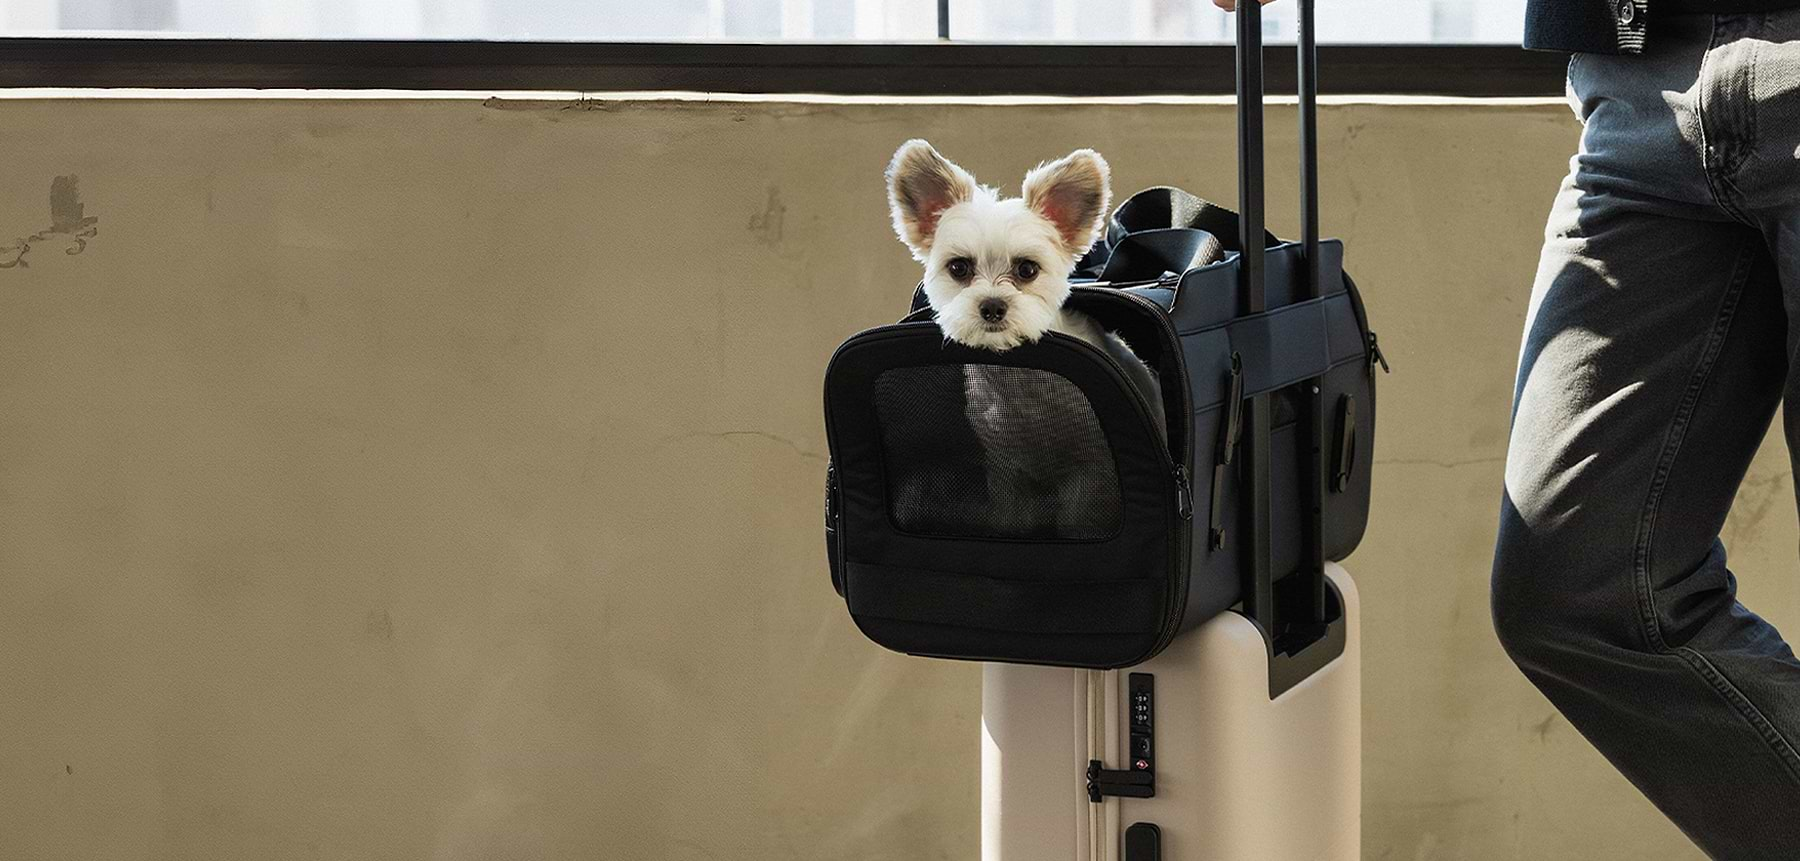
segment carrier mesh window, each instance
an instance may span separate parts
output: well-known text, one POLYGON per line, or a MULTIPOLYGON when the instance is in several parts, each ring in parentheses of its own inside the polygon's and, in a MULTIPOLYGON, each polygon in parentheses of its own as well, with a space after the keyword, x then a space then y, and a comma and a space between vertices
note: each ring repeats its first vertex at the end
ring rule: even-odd
POLYGON ((1052 540, 1083 540, 1109 537, 1118 531, 1121 519, 1120 490, 1114 460, 1092 405, 1078 387, 1062 376, 1042 370, 990 365, 934 365, 889 369, 876 377, 874 399, 881 428, 891 519, 904 532, 947 536, 1052 540))

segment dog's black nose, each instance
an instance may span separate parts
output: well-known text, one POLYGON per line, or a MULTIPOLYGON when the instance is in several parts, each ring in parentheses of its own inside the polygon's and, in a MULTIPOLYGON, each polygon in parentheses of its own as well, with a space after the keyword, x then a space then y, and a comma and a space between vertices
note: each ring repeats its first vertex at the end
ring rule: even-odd
POLYGON ((1008 307, 1005 300, 997 298, 989 298, 982 301, 979 305, 979 313, 984 321, 990 323, 998 323, 1004 320, 1008 307))

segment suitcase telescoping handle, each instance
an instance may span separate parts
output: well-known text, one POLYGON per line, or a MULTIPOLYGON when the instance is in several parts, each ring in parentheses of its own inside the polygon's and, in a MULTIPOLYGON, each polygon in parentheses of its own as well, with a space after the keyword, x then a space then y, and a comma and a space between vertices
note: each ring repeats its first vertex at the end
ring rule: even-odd
MULTIPOLYGON (((1239 172, 1240 246, 1243 250, 1243 289, 1253 312, 1263 308, 1263 241, 1266 224, 1264 184, 1264 91, 1261 6, 1253 0, 1240 0, 1237 13, 1237 47, 1236 51, 1239 172)), ((1317 250, 1320 238, 1317 174, 1317 83, 1314 3, 1310 0, 1297 0, 1298 34, 1296 49, 1297 62, 1302 240, 1308 297, 1317 297, 1321 286, 1317 250)))
MULTIPOLYGON (((1243 440, 1243 525, 1247 533, 1243 587, 1244 610, 1270 639, 1272 653, 1305 647, 1306 643, 1277 644, 1277 638, 1315 636, 1330 612, 1323 571, 1323 529, 1325 409, 1320 381, 1313 379, 1303 428, 1311 430, 1312 443, 1301 507, 1305 546, 1300 570, 1290 574, 1299 580, 1284 589, 1278 606, 1271 560, 1270 402, 1267 393, 1252 397, 1243 416, 1249 429, 1243 440)), ((1240 293, 1245 314, 1265 312, 1264 84, 1261 5, 1255 0, 1238 0, 1236 65, 1240 212, 1240 293)), ((1303 298, 1321 296, 1317 135, 1317 86, 1314 0, 1296 0, 1298 21, 1297 60, 1302 247, 1303 298)))

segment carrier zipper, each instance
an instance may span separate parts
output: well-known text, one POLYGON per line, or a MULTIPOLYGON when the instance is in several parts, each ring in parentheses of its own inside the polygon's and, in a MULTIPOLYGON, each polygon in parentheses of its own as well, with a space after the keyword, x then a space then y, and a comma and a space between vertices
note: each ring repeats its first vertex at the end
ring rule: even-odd
POLYGON ((1091 281, 1085 282, 1071 282, 1071 286, 1122 290, 1129 288, 1146 287, 1154 285, 1167 288, 1177 287, 1183 276, 1179 273, 1166 272, 1156 278, 1124 282, 1091 281))
POLYGON ((1353 313, 1360 331, 1363 335, 1365 354, 1371 375, 1375 365, 1379 364, 1385 373, 1392 373, 1388 363, 1379 348, 1375 332, 1369 326, 1366 311, 1360 293, 1354 281, 1347 272, 1341 272, 1346 291, 1350 298, 1353 313))
POLYGON ((1184 464, 1176 463, 1174 473, 1177 489, 1177 498, 1178 512, 1184 521, 1191 521, 1193 515, 1192 502, 1192 493, 1186 468, 1184 464))
POLYGON ((1376 333, 1372 330, 1367 332, 1367 348, 1370 355, 1370 361, 1371 367, 1378 362, 1384 373, 1391 373, 1391 369, 1384 355, 1380 350, 1376 333))
MULTIPOLYGON (((1187 379, 1188 373, 1178 334, 1165 309, 1150 299, 1118 289, 1094 290, 1094 295, 1117 296, 1137 305, 1151 314, 1164 333, 1170 364, 1177 377, 1175 390, 1179 398, 1177 418, 1182 424, 1182 452, 1164 450, 1177 484, 1177 513, 1183 512, 1182 497, 1186 495, 1186 511, 1170 551, 1170 569, 1181 576, 1172 576, 1161 635, 1145 656, 1155 655, 1168 646, 1179 632, 1186 605, 1191 572, 1186 571, 1193 530, 1185 525, 1192 517, 1192 495, 1187 483, 1187 466, 1193 447, 1191 395, 1187 379)), ((1103 350, 1081 343, 1102 357, 1137 400, 1144 414, 1150 415, 1149 403, 1103 350)), ((1165 274, 1153 283, 1164 284, 1171 276, 1165 274)), ((1172 277, 1178 283, 1181 275, 1172 277)), ((1159 420, 1168 421, 1166 414, 1159 420)))
MULTIPOLYGON (((1164 333, 1172 367, 1177 372, 1176 390, 1180 399, 1178 417, 1183 429, 1182 452, 1167 452, 1175 466, 1178 479, 1178 494, 1187 493, 1187 503, 1184 510, 1178 495, 1178 513, 1183 514, 1171 552, 1171 570, 1179 573, 1171 587, 1170 600, 1165 610, 1164 629, 1149 655, 1157 654, 1169 645, 1179 632, 1184 617, 1191 576, 1188 570, 1192 532, 1188 525, 1192 517, 1192 496, 1187 484, 1187 464, 1191 456, 1193 440, 1191 393, 1187 379, 1188 373, 1179 335, 1165 309, 1157 303, 1136 294, 1121 292, 1117 294, 1127 297, 1151 313, 1164 333)), ((1157 283, 1164 284, 1172 276, 1166 275, 1157 279, 1157 283)), ((1172 274, 1173 283, 1180 284, 1181 274, 1172 274)))
POLYGON ((826 483, 825 524, 828 532, 835 532, 838 524, 837 489, 837 482, 834 463, 828 461, 826 483))
POLYGON ((840 597, 844 596, 842 547, 842 537, 840 533, 841 505, 839 490, 834 461, 828 460, 826 483, 825 522, 829 568, 833 587, 840 597))

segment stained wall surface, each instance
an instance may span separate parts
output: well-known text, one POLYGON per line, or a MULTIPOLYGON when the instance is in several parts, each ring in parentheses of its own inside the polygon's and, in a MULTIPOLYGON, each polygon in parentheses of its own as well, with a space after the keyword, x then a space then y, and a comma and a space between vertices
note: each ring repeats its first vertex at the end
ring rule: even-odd
MULTIPOLYGON (((1234 196, 1232 111, 1219 101, 989 102, 447 97, 105 98, 63 93, 0 97, 0 265, 19 259, 16 238, 51 228, 0 280, 0 859, 972 859, 977 843, 979 668, 889 655, 860 639, 828 584, 821 542, 822 367, 841 338, 901 315, 918 272, 888 226, 880 170, 902 139, 924 136, 987 182, 1013 189, 1031 164, 1088 145, 1109 156, 1120 192, 1167 182, 1225 202, 1234 196)), ((1323 109, 1324 225, 1343 240, 1395 373, 1382 378, 1374 514, 1364 545, 1349 561, 1364 607, 1366 859, 1701 858, 1506 661, 1491 631, 1486 594, 1516 351, 1544 215, 1578 134, 1568 108, 1556 102, 1349 101, 1323 109)), ((1725 537, 1748 604, 1786 628, 1797 620, 1791 471, 1777 442, 1757 459, 1725 537)), ((1271 177, 1277 230, 1293 232, 1292 175, 1271 177)), ((1277 134, 1269 164, 1292 164, 1292 144, 1277 134)))

